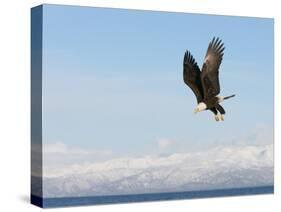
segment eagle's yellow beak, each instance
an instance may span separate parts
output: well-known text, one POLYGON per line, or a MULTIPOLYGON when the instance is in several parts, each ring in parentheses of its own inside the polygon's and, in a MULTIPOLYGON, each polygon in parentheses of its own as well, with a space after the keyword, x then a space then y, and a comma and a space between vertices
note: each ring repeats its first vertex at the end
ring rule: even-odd
POLYGON ((197 108, 194 109, 194 114, 198 113, 199 111, 199 109, 197 108))

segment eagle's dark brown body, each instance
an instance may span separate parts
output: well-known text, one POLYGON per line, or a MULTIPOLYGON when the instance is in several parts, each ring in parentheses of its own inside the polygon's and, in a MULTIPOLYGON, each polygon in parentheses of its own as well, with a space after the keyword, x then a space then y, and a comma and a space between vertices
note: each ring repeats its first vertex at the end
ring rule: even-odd
POLYGON ((211 99, 207 99, 204 101, 203 99, 203 102, 207 105, 207 109, 213 108, 218 106, 217 105, 219 104, 219 98, 217 97, 212 97, 211 99))

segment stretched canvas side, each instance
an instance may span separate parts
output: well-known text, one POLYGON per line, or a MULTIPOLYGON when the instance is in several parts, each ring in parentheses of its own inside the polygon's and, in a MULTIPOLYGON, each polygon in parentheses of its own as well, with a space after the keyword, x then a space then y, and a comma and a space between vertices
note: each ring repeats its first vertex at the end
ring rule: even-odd
POLYGON ((31 9, 31 199, 30 197, 31 203, 40 207, 43 207, 43 203, 42 170, 42 36, 43 6, 38 6, 31 9))

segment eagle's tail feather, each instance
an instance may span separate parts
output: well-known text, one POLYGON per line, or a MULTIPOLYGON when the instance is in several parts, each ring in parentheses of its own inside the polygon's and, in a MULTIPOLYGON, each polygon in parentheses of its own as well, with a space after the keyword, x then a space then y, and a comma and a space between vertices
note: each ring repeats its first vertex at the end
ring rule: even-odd
POLYGON ((233 95, 227 96, 223 98, 225 100, 236 96, 235 95, 234 93, 233 95))

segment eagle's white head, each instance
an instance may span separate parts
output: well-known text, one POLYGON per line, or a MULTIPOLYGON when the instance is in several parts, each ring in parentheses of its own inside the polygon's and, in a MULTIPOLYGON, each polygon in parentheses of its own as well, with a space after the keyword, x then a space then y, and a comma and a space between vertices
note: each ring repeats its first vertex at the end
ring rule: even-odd
POLYGON ((203 111, 207 109, 207 105, 203 102, 200 102, 196 107, 194 110, 195 115, 197 112, 199 112, 203 111))

